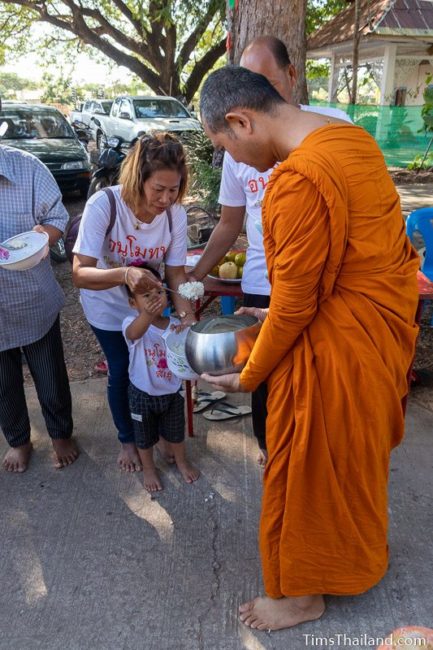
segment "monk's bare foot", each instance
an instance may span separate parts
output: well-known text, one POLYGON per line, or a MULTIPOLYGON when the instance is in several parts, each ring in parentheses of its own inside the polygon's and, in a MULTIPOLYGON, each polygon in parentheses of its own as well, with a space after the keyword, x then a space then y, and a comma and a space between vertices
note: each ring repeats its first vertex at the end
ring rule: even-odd
POLYGON ((120 452, 118 456, 117 463, 119 467, 122 471, 132 472, 141 471, 142 469, 142 465, 138 454, 137 449, 134 443, 122 443, 120 452))
POLYGON ((164 439, 161 437, 157 444, 156 442, 156 447, 159 453, 163 460, 169 464, 175 464, 175 458, 173 453, 170 447, 164 439))
POLYGON ((18 446, 20 447, 10 448, 6 454, 3 461, 3 465, 6 471, 22 473, 27 469, 30 457, 32 450, 32 445, 30 441, 24 445, 18 446))
POLYGON ((259 597, 240 606, 239 610, 240 620, 249 627, 260 630, 278 630, 291 627, 304 622, 315 620, 321 617, 325 610, 324 596, 318 595, 313 596, 293 597, 285 597, 278 599, 274 599, 267 597, 259 597))
POLYGON ((143 484, 146 490, 151 493, 162 490, 163 488, 159 478, 158 473, 156 467, 143 467, 143 484))
POLYGON ((268 454, 266 450, 260 448, 257 457, 257 462, 260 467, 265 468, 268 458, 268 454))
POLYGON ((79 457, 79 450, 75 442, 72 438, 67 439, 52 439, 52 443, 54 451, 54 464, 55 468, 60 469, 73 463, 79 457))
POLYGON ((200 471, 196 467, 185 460, 181 462, 179 461, 177 462, 177 466, 182 476, 187 483, 193 483, 198 479, 200 475, 200 471))

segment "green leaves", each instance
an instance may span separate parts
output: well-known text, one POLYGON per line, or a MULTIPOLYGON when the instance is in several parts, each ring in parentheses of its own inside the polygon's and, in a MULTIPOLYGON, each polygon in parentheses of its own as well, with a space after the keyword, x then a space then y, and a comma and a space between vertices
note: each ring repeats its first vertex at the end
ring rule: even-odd
POLYGON ((348 6, 347 0, 307 0, 306 29, 307 36, 311 34, 321 27, 326 22, 348 6))

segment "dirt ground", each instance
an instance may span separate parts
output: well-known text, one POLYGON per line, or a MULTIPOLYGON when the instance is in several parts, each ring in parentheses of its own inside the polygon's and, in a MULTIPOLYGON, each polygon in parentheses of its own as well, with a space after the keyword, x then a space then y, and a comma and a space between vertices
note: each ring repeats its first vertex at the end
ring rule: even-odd
MULTIPOLYGON (((79 293, 72 283, 70 262, 66 262, 62 264, 53 264, 55 275, 65 294, 66 303, 61 315, 61 322, 65 356, 69 374, 71 380, 81 380, 94 376, 102 376, 95 368, 95 364, 102 359, 102 354, 98 344, 83 314, 79 300, 79 293)), ((420 334, 418 342, 415 368, 433 374, 433 328, 432 324, 433 312, 433 304, 427 304, 423 312, 420 334)), ((396 183, 403 184, 408 183, 433 182, 433 172, 422 172, 418 174, 404 170, 390 170, 396 183)), ((82 211, 84 206, 84 201, 73 197, 67 197, 64 202, 69 214, 74 215, 82 211)), ((245 238, 242 238, 240 243, 245 246, 245 238)), ((30 379, 27 372, 26 380, 30 379)), ((213 309, 217 308, 216 304, 213 309)))

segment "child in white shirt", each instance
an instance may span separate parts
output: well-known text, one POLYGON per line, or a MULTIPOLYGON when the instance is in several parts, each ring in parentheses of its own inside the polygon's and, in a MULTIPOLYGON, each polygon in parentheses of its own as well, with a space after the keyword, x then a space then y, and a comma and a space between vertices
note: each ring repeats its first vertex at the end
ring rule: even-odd
MULTIPOLYGON (((153 289, 147 293, 132 295, 127 286, 130 306, 138 311, 138 317, 130 316, 124 319, 122 329, 129 351, 129 371, 130 383, 128 395, 136 447, 143 467, 143 486, 150 492, 163 490, 153 458, 153 447, 158 441, 160 436, 165 439, 168 449, 172 453, 178 468, 186 482, 193 483, 199 476, 199 470, 186 460, 184 437, 185 426, 184 399, 180 394, 181 380, 172 373, 167 366, 165 341, 163 335, 169 327, 179 324, 175 319, 162 316, 168 302, 164 288, 153 289)), ((159 280, 159 272, 149 268, 159 280)))

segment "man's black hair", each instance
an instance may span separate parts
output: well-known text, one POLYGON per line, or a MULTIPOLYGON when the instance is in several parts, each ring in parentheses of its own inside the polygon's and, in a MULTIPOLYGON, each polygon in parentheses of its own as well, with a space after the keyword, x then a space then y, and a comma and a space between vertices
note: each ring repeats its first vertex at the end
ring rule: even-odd
POLYGON ((204 84, 201 91, 200 109, 202 118, 210 130, 214 133, 231 130, 225 118, 226 114, 237 108, 251 109, 258 112, 274 114, 277 106, 286 102, 268 80, 263 75, 254 73, 240 66, 231 65, 219 69, 209 75, 204 84))

